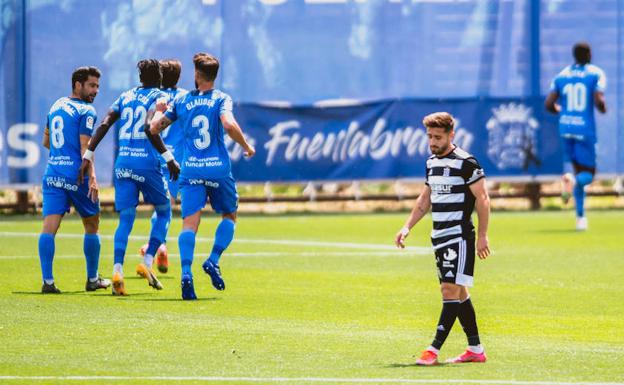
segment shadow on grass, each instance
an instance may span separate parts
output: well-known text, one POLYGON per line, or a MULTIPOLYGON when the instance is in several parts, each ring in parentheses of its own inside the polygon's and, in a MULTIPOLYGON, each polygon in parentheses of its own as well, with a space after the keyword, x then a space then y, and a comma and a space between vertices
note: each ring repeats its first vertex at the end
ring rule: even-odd
POLYGON ((528 231, 532 233, 547 234, 565 234, 578 233, 582 233, 573 228, 565 228, 561 229, 546 229, 530 230, 528 231))
POLYGON ((426 368, 446 367, 450 367, 453 366, 446 363, 442 362, 436 365, 428 366, 417 365, 416 363, 395 363, 383 366, 385 368, 413 368, 411 367, 426 368))
POLYGON ((52 296, 71 295, 84 294, 87 292, 83 291, 62 291, 62 292, 58 294, 50 293, 41 293, 41 291, 34 291, 30 292, 26 291, 15 291, 11 293, 17 295, 41 295, 52 296))
MULTIPOLYGON (((171 280, 176 278, 176 277, 169 275, 158 275, 157 278, 162 281, 163 280, 171 280)), ((139 280, 145 280, 145 278, 141 277, 137 275, 138 276, 134 276, 124 277, 124 280, 128 280, 132 281, 139 280)))
MULTIPOLYGON (((195 300, 185 301, 184 301, 180 298, 141 298, 135 300, 137 301, 145 301, 166 302, 187 302, 208 301, 220 301, 221 299, 222 298, 214 297, 209 297, 207 298, 199 298, 195 300)), ((126 298, 123 299, 133 300, 126 297, 126 298)))

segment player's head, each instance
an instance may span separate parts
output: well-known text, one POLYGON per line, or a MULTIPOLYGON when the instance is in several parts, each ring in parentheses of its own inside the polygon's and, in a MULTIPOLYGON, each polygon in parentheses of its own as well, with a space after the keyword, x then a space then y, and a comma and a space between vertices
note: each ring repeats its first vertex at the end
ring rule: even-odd
POLYGON ((219 68, 219 62, 217 58, 209 54, 205 53, 198 53, 193 56, 193 61, 195 68, 195 77, 196 83, 199 81, 210 82, 214 82, 217 76, 219 68))
POLYGON ((162 88, 172 88, 176 87, 178 81, 181 73, 181 62, 176 59, 168 59, 160 61, 160 65, 162 72, 162 88))
POLYGON ((148 88, 153 87, 160 87, 162 79, 162 74, 159 62, 155 59, 144 59, 137 62, 137 67, 139 74, 140 81, 144 87, 148 88))
POLYGON ((76 68, 72 74, 72 90, 73 96, 77 97, 85 102, 92 103, 97 95, 99 88, 99 79, 101 74, 98 68, 90 66, 83 66, 83 67, 76 68))
POLYGON ((443 155, 447 153, 452 143, 455 134, 454 129, 455 122, 453 116, 446 112, 437 112, 426 116, 423 120, 423 123, 427 131, 429 142, 429 146, 432 153, 436 155, 443 155))
POLYGON ((573 50, 573 55, 577 64, 587 64, 591 62, 591 48, 589 44, 585 42, 579 42, 574 45, 573 50))

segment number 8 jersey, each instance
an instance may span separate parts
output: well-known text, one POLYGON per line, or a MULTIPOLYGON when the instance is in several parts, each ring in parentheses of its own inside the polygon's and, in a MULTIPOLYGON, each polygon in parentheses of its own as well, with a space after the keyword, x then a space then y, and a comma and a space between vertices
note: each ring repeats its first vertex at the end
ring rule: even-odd
POLYGON ((179 96, 170 105, 165 116, 172 121, 180 120, 184 135, 184 158, 181 163, 181 179, 215 179, 227 177, 231 172, 231 164, 224 140, 224 129, 220 119, 221 115, 232 113, 232 101, 230 96, 216 89, 203 92, 195 90, 179 96))
POLYGON ((167 94, 156 88, 150 88, 136 87, 125 92, 113 103, 110 109, 118 113, 120 117, 117 123, 118 131, 118 153, 114 168, 124 168, 136 170, 147 170, 160 169, 160 165, 159 156, 149 141, 144 131, 144 126, 148 111, 155 109, 156 101, 161 98, 167 98, 167 94))
POLYGON ((50 151, 45 176, 61 176, 66 177, 74 181, 77 177, 79 168, 81 164, 81 150, 80 135, 86 135, 91 136, 97 118, 95 110, 91 105, 81 100, 67 97, 62 97, 55 102, 51 108, 47 117, 47 126, 49 131, 50 143, 50 151))
POLYGON ((551 84, 551 91, 558 93, 561 106, 561 110, 559 118, 560 136, 596 142, 596 134, 594 116, 594 92, 604 92, 606 87, 606 78, 603 70, 596 66, 591 64, 573 64, 563 69, 553 80, 551 84))

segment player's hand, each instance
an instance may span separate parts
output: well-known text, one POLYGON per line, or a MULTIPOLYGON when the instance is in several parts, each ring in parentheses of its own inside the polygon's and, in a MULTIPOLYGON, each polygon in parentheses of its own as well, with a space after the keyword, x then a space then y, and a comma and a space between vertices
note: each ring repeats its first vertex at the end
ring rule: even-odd
POLYGON ((163 113, 167 110, 168 106, 168 104, 165 98, 161 98, 156 101, 156 111, 163 113))
POLYGON ((180 172, 180 166, 176 160, 174 159, 173 159, 168 162, 167 163, 167 167, 172 181, 176 181, 178 179, 180 172))
POLYGON ((256 151, 254 147, 251 145, 247 145, 247 148, 245 148, 243 155, 248 158, 249 158, 255 155, 256 151))
POLYGON ((400 248, 405 248, 405 240, 409 234, 409 230, 407 227, 403 227, 395 236, 395 245, 400 248))
POLYGON ((88 199, 89 197, 93 203, 97 203, 99 196, 99 187, 95 178, 96 177, 91 177, 89 181, 89 190, 87 195, 88 199))
POLYGON ((78 174, 77 184, 80 185, 84 182, 84 179, 85 175, 88 175, 90 170, 92 166, 92 162, 86 159, 82 159, 82 162, 79 169, 78 174))
POLYGON ((486 234, 486 236, 482 236, 478 237, 477 242, 477 254, 480 259, 486 259, 490 254, 489 243, 488 239, 486 234))

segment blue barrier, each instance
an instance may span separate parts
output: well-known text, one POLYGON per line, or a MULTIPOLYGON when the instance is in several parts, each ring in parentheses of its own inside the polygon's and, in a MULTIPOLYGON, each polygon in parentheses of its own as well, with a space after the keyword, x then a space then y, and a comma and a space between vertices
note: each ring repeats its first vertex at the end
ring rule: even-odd
MULTIPOLYGON (((143 57, 179 57, 184 64, 180 87, 193 87, 192 54, 205 50, 219 56, 222 66, 217 85, 240 103, 236 110, 245 130, 259 142, 259 158, 234 163, 237 178, 244 181, 391 178, 420 175, 419 162, 426 156, 403 145, 399 154, 380 158, 372 147, 364 156, 339 161, 316 155, 309 145, 291 144, 308 157, 288 159, 287 144, 271 147, 273 136, 268 130, 283 122, 296 121, 301 126, 284 131, 290 141, 297 134, 313 143, 315 135, 337 135, 356 121, 360 132, 371 139, 378 121, 385 121, 384 133, 407 141, 416 139, 420 120, 426 112, 446 109, 458 115, 463 130, 475 138, 468 148, 480 158, 490 175, 524 177, 557 174, 561 169, 552 117, 544 113, 540 100, 547 93, 549 80, 571 60, 570 47, 578 40, 588 40, 594 48, 594 62, 605 69, 609 83, 607 92, 608 114, 598 117, 598 173, 621 173, 624 162, 621 94, 624 30, 623 0, 492 1, 350 0, 225 0, 81 1, 7 0, 0 2, 0 185, 24 183, 39 184, 47 152, 40 144, 46 113, 57 97, 69 95, 71 70, 82 65, 96 65, 102 70, 101 89, 94 105, 101 119, 119 93, 137 83, 135 63, 143 57), (512 103, 530 108, 534 130, 533 156, 526 167, 517 167, 512 149, 495 159, 490 142, 495 143, 492 125, 493 109, 512 103), (329 99, 345 99, 363 101, 351 107, 321 108, 316 102, 329 99), (274 108, 264 105, 268 100, 292 107, 274 108)), ((100 182, 110 184, 114 149, 112 133, 100 145, 97 165, 100 182)))

